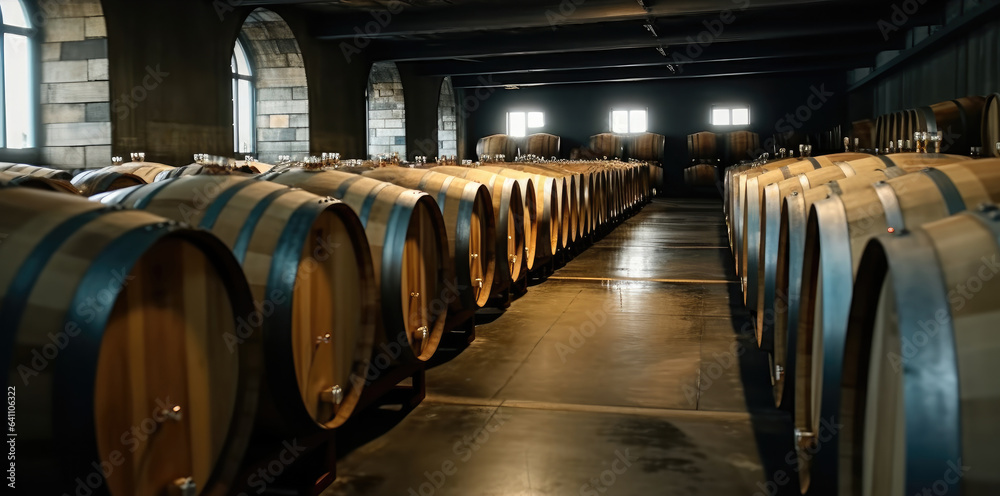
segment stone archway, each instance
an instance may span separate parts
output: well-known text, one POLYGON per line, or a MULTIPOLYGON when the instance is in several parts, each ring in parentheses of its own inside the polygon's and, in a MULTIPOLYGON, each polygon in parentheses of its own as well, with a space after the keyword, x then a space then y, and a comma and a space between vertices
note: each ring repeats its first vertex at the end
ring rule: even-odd
POLYGON ((439 156, 443 157, 447 156, 458 155, 458 123, 457 104, 452 84, 449 77, 445 77, 441 86, 438 109, 438 144, 439 156))
POLYGON ((368 120, 368 152, 369 156, 398 153, 400 157, 406 157, 405 104, 402 82, 394 62, 376 62, 372 67, 369 78, 367 98, 368 120))
POLYGON ((241 30, 241 38, 254 69, 256 133, 256 153, 259 160, 268 163, 274 163, 279 155, 291 155, 297 159, 309 154, 310 146, 308 84, 301 51, 290 26, 277 14, 267 9, 260 8, 253 11, 247 18, 241 30))

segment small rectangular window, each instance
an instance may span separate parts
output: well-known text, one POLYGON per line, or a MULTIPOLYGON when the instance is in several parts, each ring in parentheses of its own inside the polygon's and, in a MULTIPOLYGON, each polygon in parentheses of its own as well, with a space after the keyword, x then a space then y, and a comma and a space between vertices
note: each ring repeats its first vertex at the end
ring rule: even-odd
POLYGON ((507 117, 507 135, 514 137, 526 137, 528 133, 538 129, 544 127, 544 112, 531 111, 533 112, 508 112, 507 117))
POLYGON ((733 125, 735 126, 750 125, 750 119, 749 108, 745 106, 713 106, 711 114, 711 121, 712 125, 723 126, 733 125))
POLYGON ((631 133, 645 133, 648 129, 648 118, 646 110, 612 110, 611 115, 611 131, 614 133, 626 134, 631 133))
POLYGON ((544 127, 544 114, 541 112, 528 112, 528 122, 527 124, 528 128, 539 128, 544 127))

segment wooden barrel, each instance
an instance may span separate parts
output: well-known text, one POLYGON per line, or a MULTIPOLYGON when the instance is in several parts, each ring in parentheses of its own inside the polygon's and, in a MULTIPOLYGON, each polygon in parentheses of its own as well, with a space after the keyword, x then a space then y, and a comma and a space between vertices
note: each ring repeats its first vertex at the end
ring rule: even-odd
POLYGON ((825 167, 771 184, 765 187, 759 215, 759 225, 755 228, 760 231, 758 252, 757 273, 748 273, 748 284, 758 285, 758 297, 756 321, 758 343, 764 350, 774 350, 772 335, 775 316, 775 279, 777 267, 782 202, 789 195, 803 193, 815 187, 868 172, 884 170, 890 167, 898 167, 907 172, 914 171, 930 166, 947 164, 963 158, 958 156, 910 153, 879 157, 870 157, 844 162, 834 162, 835 167, 825 167))
POLYGON ((594 232, 610 220, 610 213, 607 205, 610 199, 607 184, 609 180, 610 170, 622 163, 611 161, 593 161, 567 162, 563 161, 557 165, 562 169, 574 173, 579 174, 578 179, 583 186, 580 195, 584 200, 581 207, 584 215, 582 215, 585 227, 589 225, 589 229, 584 228, 585 233, 594 232))
POLYGON ((569 244, 572 226, 569 199, 569 186, 565 178, 544 174, 540 174, 538 170, 528 170, 517 164, 506 164, 503 166, 485 165, 481 169, 511 177, 528 177, 534 182, 536 189, 536 198, 541 198, 541 220, 549 227, 549 236, 554 237, 555 243, 552 247, 546 250, 549 255, 554 255, 569 244), (527 176, 518 176, 512 172, 529 175, 527 176))
POLYGON ((0 230, 9 236, 0 246, 0 270, 0 355, 11 391, 16 387, 17 485, 32 494, 88 494, 95 486, 115 496, 165 494, 178 478, 191 477, 202 494, 221 494, 231 482, 245 450, 257 406, 261 364, 261 333, 243 320, 254 311, 246 279, 229 250, 210 233, 189 229, 146 212, 113 208, 81 198, 27 188, 0 189, 0 230), (106 479, 95 462, 116 463, 106 479), (230 341, 236 335, 243 336, 240 346, 230 341))
POLYGON ((105 167, 104 170, 122 173, 127 173, 135 175, 141 178, 147 183, 151 183, 155 181, 157 176, 162 172, 174 169, 174 166, 157 163, 147 162, 133 162, 120 165, 105 167))
POLYGON ((529 186, 534 189, 537 229, 534 266, 541 266, 557 253, 560 245, 561 219, 560 186, 554 178, 498 166, 484 166, 479 169, 522 181, 522 187, 529 186))
POLYGON ((740 161, 749 160, 756 158, 756 153, 760 149, 759 136, 755 133, 748 131, 735 131, 726 134, 726 157, 727 163, 732 164, 739 163, 740 161))
POLYGON ((68 180, 72 180, 72 174, 68 171, 22 164, 5 163, 7 164, 0 164, 0 172, 5 172, 22 176, 27 176, 42 177, 51 179, 68 180))
POLYGON ((629 146, 628 155, 630 159, 656 163, 661 163, 664 159, 665 136, 659 134, 646 132, 633 137, 629 142, 629 146))
POLYGON ((799 162, 800 158, 786 158, 771 161, 763 165, 753 167, 747 166, 741 166, 733 175, 730 182, 730 187, 726 194, 726 202, 729 206, 728 208, 730 220, 731 244, 736 261, 737 273, 741 272, 742 262, 741 258, 744 214, 742 200, 745 196, 747 181, 752 178, 771 170, 777 170, 785 166, 799 162))
POLYGON ((247 165, 231 170, 221 169, 220 167, 212 165, 190 164, 190 165, 163 170, 156 175, 156 181, 160 181, 180 177, 195 175, 211 175, 215 174, 236 175, 242 175, 246 177, 252 175, 259 174, 259 170, 255 167, 251 165, 247 165))
POLYGON ((496 156, 501 154, 505 155, 505 161, 512 162, 516 158, 518 150, 516 141, 512 138, 503 134, 486 136, 477 142, 476 152, 481 161, 485 154, 489 156, 496 161, 496 156))
POLYGON ((557 182, 561 183, 560 190, 560 205, 565 204, 567 209, 561 212, 563 235, 560 247, 566 248, 582 236, 586 215, 581 182, 583 178, 560 167, 544 163, 512 164, 507 168, 554 178, 557 182))
POLYGON ((689 158, 692 160, 714 160, 718 158, 716 149, 717 139, 716 134, 709 132, 700 132, 687 136, 689 158))
MULTIPOLYGON (((815 444, 808 436, 819 431, 821 418, 836 425, 840 416, 839 381, 843 364, 844 336, 847 330, 854 279, 864 246, 876 234, 914 229, 925 223, 952 215, 986 202, 996 202, 1000 197, 1000 159, 964 161, 905 175, 877 184, 872 188, 832 197, 813 205, 807 222, 797 334, 795 398, 795 426, 805 434, 801 448, 808 450, 815 444)), ((800 457, 800 476, 804 489, 814 481, 824 487, 837 481, 825 479, 825 475, 834 473, 838 457, 835 442, 828 444, 814 457, 800 457), (813 464, 822 468, 812 471, 813 464)))
POLYGON ((54 192, 67 193, 79 196, 80 192, 69 181, 36 176, 24 175, 20 175, 4 172, 0 172, 0 187, 20 187, 31 188, 54 192))
POLYGON ((684 170, 684 176, 685 184, 690 187, 714 187, 716 182, 716 170, 713 165, 705 164, 697 164, 684 170))
POLYGON ((612 133, 602 133, 590 137, 589 142, 589 148, 600 158, 609 159, 618 158, 622 158, 623 154, 623 143, 620 136, 612 133))
MULTIPOLYGON (((968 96, 962 98, 934 104, 927 108, 917 109, 922 116, 926 116, 928 132, 943 132, 945 140, 942 144, 942 152, 963 155, 969 155, 973 146, 979 146, 982 141, 981 128, 983 111, 986 101, 985 97, 977 96, 968 96)), ((907 137, 903 139, 913 139, 912 131, 907 137)))
POLYGON ((92 196, 97 194, 120 189, 147 184, 141 177, 131 174, 105 170, 103 169, 96 169, 83 172, 73 177, 72 184, 85 196, 92 196))
POLYGON ((810 171, 825 167, 837 167, 836 162, 870 157, 866 154, 850 153, 841 153, 816 157, 808 157, 797 162, 748 179, 742 208, 743 218, 743 241, 740 258, 742 262, 740 274, 747 306, 753 312, 757 311, 758 294, 756 280, 758 269, 760 238, 760 212, 764 186, 810 171))
POLYGON ((481 183, 490 188, 496 229, 496 270, 491 296, 498 296, 510 287, 511 283, 520 279, 523 269, 530 270, 525 259, 533 259, 534 246, 525 234, 525 226, 538 223, 534 220, 535 210, 530 211, 527 225, 525 221, 524 201, 522 198, 520 186, 516 180, 490 172, 466 167, 449 166, 433 167, 433 171, 481 183))
POLYGON ((341 425, 351 414, 360 396, 372 347, 377 323, 377 305, 371 259, 360 221, 346 204, 300 190, 237 176, 203 175, 169 179, 131 189, 119 190, 95 197, 104 203, 140 209, 211 231, 228 246, 243 267, 263 320, 268 388, 273 397, 273 404, 287 429, 306 431, 319 427, 329 429, 341 425))
POLYGON ((459 302, 461 309, 482 308, 489 299, 497 265, 506 263, 506 260, 497 261, 495 248, 496 244, 496 227, 492 200, 488 189, 480 183, 437 172, 399 167, 384 167, 363 174, 368 177, 407 188, 426 192, 436 199, 445 221, 450 256, 453 261, 459 290, 459 302))
POLYGON ((888 116, 884 115, 880 115, 875 119, 874 142, 870 148, 874 149, 878 147, 880 153, 885 153, 884 148, 885 144, 888 140, 888 116))
POLYGON ((552 134, 540 133, 536 133, 527 137, 525 150, 521 150, 523 154, 539 156, 544 159, 557 158, 560 156, 560 146, 561 138, 552 134))
POLYGON ((771 321, 774 328, 774 364, 772 376, 776 400, 782 405, 794 408, 794 401, 786 402, 780 398, 791 395, 796 377, 788 374, 796 370, 797 329, 798 325, 806 226, 809 211, 813 204, 833 196, 869 188, 878 181, 890 179, 927 166, 938 166, 969 159, 968 157, 952 156, 937 157, 923 154, 895 154, 877 158, 890 160, 893 165, 880 170, 875 170, 812 188, 800 194, 785 196, 781 206, 774 293, 775 297, 771 321))
POLYGON ((985 100, 981 118, 981 142, 984 157, 1000 157, 1000 151, 997 147, 1000 142, 1000 94, 995 93, 988 96, 985 100))
POLYGON ((362 222, 371 252, 381 309, 382 324, 386 334, 378 339, 390 343, 409 343, 412 354, 422 361, 430 360, 437 348, 444 329, 448 305, 459 297, 453 270, 446 256, 448 246, 444 219, 431 195, 359 175, 336 171, 316 171, 297 168, 290 168, 264 174, 259 179, 304 189, 318 195, 335 197, 349 205, 362 222))
MULTIPOLYGON (((874 149, 876 141, 876 133, 877 123, 869 119, 853 121, 850 137, 850 143, 853 150, 855 138, 857 140, 859 149, 865 150, 874 149)), ((839 144, 834 144, 839 147, 839 144)))
POLYGON ((1000 494, 1000 474, 991 469, 977 471, 974 467, 996 467, 995 448, 1000 441, 994 412, 1000 407, 1000 384, 995 379, 1000 370, 995 351, 1000 348, 1000 335, 995 324, 1000 318, 1000 281, 995 264, 1000 255, 1000 213, 995 205, 985 205, 973 212, 967 212, 930 223, 907 232, 881 235, 870 242, 861 257, 845 342, 844 365, 838 391, 843 399, 842 433, 838 445, 841 456, 837 467, 840 480, 851 481, 854 494, 904 495, 938 493, 984 496, 1000 494))

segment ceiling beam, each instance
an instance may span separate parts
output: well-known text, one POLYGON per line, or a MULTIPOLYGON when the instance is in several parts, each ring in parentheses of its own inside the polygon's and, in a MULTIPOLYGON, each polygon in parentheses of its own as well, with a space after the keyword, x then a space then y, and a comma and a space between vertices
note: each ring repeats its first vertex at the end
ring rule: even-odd
POLYGON ((315 25, 313 33, 316 38, 331 40, 351 40, 365 31, 365 26, 374 21, 379 27, 368 34, 369 38, 384 38, 426 36, 481 32, 486 30, 528 29, 535 28, 546 29, 594 23, 638 22, 653 18, 704 15, 718 16, 720 12, 727 10, 738 12, 745 10, 779 10, 796 6, 826 6, 845 3, 831 0, 693 0, 645 1, 650 11, 644 11, 636 0, 547 0, 543 2, 519 3, 515 2, 469 3, 437 8, 414 10, 401 9, 396 13, 383 11, 374 17, 371 12, 353 12, 330 14, 315 25), (387 13, 391 14, 385 22, 379 22, 387 13))
MULTIPOLYGON (((672 62, 673 58, 661 56, 656 50, 648 48, 533 55, 518 57, 492 57, 479 60, 470 59, 431 61, 421 63, 416 66, 417 74, 424 76, 475 76, 485 74, 499 74, 591 69, 603 69, 650 66, 660 66, 672 62)), ((688 63, 699 63, 748 60, 765 60, 777 58, 814 56, 821 57, 849 54, 862 55, 872 55, 887 48, 884 43, 864 43, 846 39, 843 43, 831 44, 826 37, 810 37, 792 40, 764 40, 759 42, 737 43, 723 43, 706 49, 700 57, 692 59, 688 63)))
POLYGON ((482 35, 462 38, 419 41, 413 40, 397 41, 381 40, 375 41, 366 49, 373 50, 376 60, 407 61, 481 58, 518 55, 558 54, 641 48, 671 47, 692 59, 720 44, 732 42, 749 42, 767 40, 786 40, 811 36, 828 37, 828 44, 835 45, 844 41, 867 43, 885 42, 874 21, 854 17, 847 19, 817 15, 818 22, 765 22, 759 19, 738 19, 723 30, 719 36, 703 36, 700 43, 698 38, 705 29, 700 23, 671 23, 660 28, 661 36, 656 39, 637 26, 633 29, 611 29, 601 26, 578 27, 571 33, 545 31, 539 32, 482 35))
POLYGON ((610 70, 604 69, 576 70, 506 74, 493 74, 477 76, 459 76, 452 79, 453 86, 457 88, 501 88, 507 86, 529 86, 591 82, 626 81, 672 79, 682 79, 725 76, 740 74, 786 73, 791 72, 841 70, 856 66, 868 56, 847 55, 828 57, 791 57, 765 63, 750 60, 735 62, 717 62, 694 65, 684 68, 678 68, 673 72, 665 66, 657 67, 633 67, 610 70))

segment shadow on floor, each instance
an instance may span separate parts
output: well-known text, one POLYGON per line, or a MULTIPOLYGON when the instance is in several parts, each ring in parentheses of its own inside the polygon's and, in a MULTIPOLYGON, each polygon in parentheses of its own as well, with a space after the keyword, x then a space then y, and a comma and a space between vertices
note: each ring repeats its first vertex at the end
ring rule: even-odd
MULTIPOLYGON (((759 481, 757 487, 760 496, 800 496, 796 466, 792 418, 789 413, 778 408, 774 404, 772 388, 767 374, 762 375, 761 370, 767 371, 770 366, 768 353, 754 346, 749 346, 746 352, 740 357, 739 364, 747 410, 750 414, 754 435, 767 480, 759 481)), ((732 283, 729 287, 730 302, 740 303, 741 312, 734 309, 731 321, 734 332, 738 335, 754 334, 754 325, 749 314, 742 305, 743 298, 741 285, 732 283)), ((733 264, 734 260, 730 254, 728 263, 733 264)), ((756 344, 756 337, 749 341, 756 344)))

